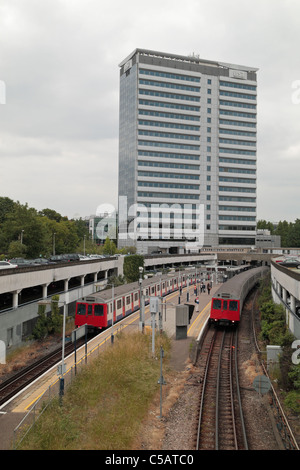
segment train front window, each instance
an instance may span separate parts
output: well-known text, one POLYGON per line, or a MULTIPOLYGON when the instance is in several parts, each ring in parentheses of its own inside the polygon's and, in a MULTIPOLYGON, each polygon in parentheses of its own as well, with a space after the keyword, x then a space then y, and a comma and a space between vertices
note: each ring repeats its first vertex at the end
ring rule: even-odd
POLYGON ((80 303, 77 306, 77 314, 80 315, 85 315, 86 313, 86 304, 80 303))
POLYGON ((213 299, 213 309, 220 310, 221 308, 221 300, 219 299, 213 299))
POLYGON ((95 304, 94 307, 94 315, 97 316, 103 316, 104 312, 103 314, 103 305, 99 304, 95 304))
POLYGON ((92 315, 92 305, 90 305, 92 304, 88 305, 88 315, 92 315))
POLYGON ((238 311, 238 302, 236 301, 230 301, 229 304, 229 310, 232 311, 238 311))

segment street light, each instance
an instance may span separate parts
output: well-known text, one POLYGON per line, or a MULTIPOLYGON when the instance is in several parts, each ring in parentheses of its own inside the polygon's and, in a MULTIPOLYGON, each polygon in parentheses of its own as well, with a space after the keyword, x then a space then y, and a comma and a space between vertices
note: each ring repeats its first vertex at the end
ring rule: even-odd
POLYGON ((112 288, 112 319, 111 336, 111 342, 113 345, 114 341, 114 283, 108 283, 107 282, 106 287, 111 286, 112 288))
POLYGON ((143 334, 144 330, 144 297, 142 291, 142 279, 143 267, 140 266, 139 269, 139 275, 140 273, 139 279, 140 297, 140 312, 139 329, 143 334))

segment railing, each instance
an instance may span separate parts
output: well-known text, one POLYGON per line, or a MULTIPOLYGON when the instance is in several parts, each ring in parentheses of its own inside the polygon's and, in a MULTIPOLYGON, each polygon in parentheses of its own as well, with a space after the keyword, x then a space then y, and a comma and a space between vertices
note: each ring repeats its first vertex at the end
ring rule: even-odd
MULTIPOLYGON (((60 381, 58 377, 35 402, 31 409, 27 413, 18 426, 14 429, 13 436, 13 449, 17 449, 41 416, 51 403, 54 398, 60 397, 60 381)), ((111 336, 109 333, 106 338, 93 348, 79 360, 68 369, 64 375, 64 384, 65 388, 69 386, 80 371, 84 367, 92 360, 100 354, 100 348, 111 346, 111 336)), ((116 327, 115 335, 129 324, 121 324, 116 327)))

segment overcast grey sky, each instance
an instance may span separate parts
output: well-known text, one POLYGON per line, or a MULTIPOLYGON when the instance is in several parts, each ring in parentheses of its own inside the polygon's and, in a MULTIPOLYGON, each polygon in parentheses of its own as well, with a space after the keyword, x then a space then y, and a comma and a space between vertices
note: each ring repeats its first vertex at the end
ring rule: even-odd
POLYGON ((114 204, 117 208, 118 162, 119 63, 137 47, 183 55, 194 53, 205 59, 258 67, 258 219, 294 221, 300 214, 300 0, 185 0, 111 0, 107 2, 100 0, 0 0, 0 79, 6 86, 6 103, 0 105, 0 196, 6 196, 37 209, 50 208, 69 217, 83 217, 94 213, 100 204, 114 204))

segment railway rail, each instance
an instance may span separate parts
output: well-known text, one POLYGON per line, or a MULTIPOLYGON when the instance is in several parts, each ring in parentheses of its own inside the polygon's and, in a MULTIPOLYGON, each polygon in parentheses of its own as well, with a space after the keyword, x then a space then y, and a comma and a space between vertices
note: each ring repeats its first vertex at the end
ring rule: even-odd
POLYGON ((204 370, 200 398, 198 425, 196 441, 196 450, 227 450, 248 449, 247 440, 243 417, 239 388, 237 369, 237 356, 236 352, 237 342, 237 330, 215 329, 211 327, 208 331, 198 359, 204 363, 204 370))
MULTIPOLYGON (((199 368, 200 376, 199 410, 197 418, 197 429, 195 433, 195 450, 238 450, 251 448, 251 430, 247 438, 247 431, 244 419, 239 383, 238 360, 238 351, 242 346, 238 347, 238 334, 241 324, 238 328, 216 328, 208 325, 195 365, 199 368)), ((270 380, 271 385, 268 402, 275 419, 277 440, 280 447, 289 450, 299 450, 298 444, 279 399, 270 380)), ((255 324, 256 290, 249 295, 247 305, 251 327, 253 338, 253 352, 255 351, 264 374, 268 378, 268 371, 264 360, 256 337, 255 324)), ((243 317, 246 317, 246 312, 243 312, 243 317)), ((246 412, 246 422, 249 418, 246 412)))
MULTIPOLYGON (((0 383, 0 406, 7 402, 8 400, 22 390, 50 368, 54 365, 60 362, 62 357, 62 351, 61 347, 60 347, 32 364, 21 370, 8 379, 0 383)), ((74 349, 74 345, 71 343, 67 343, 65 346, 65 354, 66 356, 71 353, 74 349)), ((78 340, 76 345, 80 346, 80 340, 78 340)), ((84 342, 84 339, 81 340, 84 342)))
MULTIPOLYGON (((299 450, 299 446, 289 423, 283 408, 281 405, 280 400, 273 385, 270 380, 271 388, 269 393, 270 395, 271 407, 277 424, 277 428, 281 438, 284 448, 288 450, 299 450)), ((267 369, 265 362, 262 358, 262 353, 265 351, 261 351, 258 343, 255 319, 258 315, 255 315, 256 311, 256 304, 257 292, 256 292, 252 303, 251 310, 251 314, 252 332, 254 340, 255 348, 261 364, 263 370, 266 377, 269 377, 267 369)))

